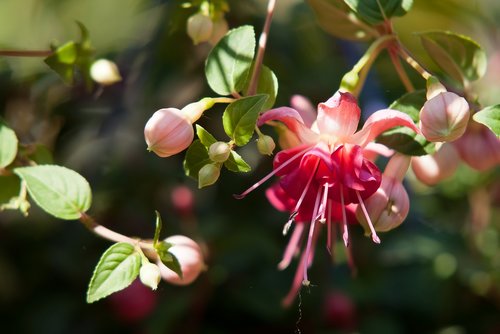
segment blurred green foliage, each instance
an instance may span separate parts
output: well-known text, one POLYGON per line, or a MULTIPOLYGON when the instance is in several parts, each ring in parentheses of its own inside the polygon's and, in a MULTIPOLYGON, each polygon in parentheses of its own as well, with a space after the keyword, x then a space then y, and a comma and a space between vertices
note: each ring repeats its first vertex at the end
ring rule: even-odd
MULTIPOLYGON (((46 0, 0 1, 0 47, 7 49, 48 49, 51 42, 75 39, 78 33, 74 20, 85 23, 98 56, 116 60, 125 81, 90 94, 82 87, 67 87, 40 59, 0 58, 0 113, 24 144, 39 142, 52 149, 56 163, 76 170, 90 181, 94 199, 90 213, 102 224, 130 236, 153 237, 156 208, 163 216, 163 236, 181 233, 201 241, 207 253, 208 270, 190 287, 178 287, 162 283, 156 293, 135 289, 125 290, 124 294, 89 305, 85 303, 85 292, 94 267, 109 242, 97 238, 76 222, 62 222, 32 207, 28 219, 15 212, 0 213, 0 329, 1 333, 293 333, 298 327, 302 333, 496 333, 500 331, 500 231, 498 170, 482 174, 463 167, 454 179, 435 188, 425 188, 409 177, 412 205, 409 219, 398 229, 382 235, 381 246, 364 237, 360 226, 351 227, 353 253, 358 275, 352 278, 342 245, 337 245, 334 264, 320 240, 310 275, 313 284, 289 310, 280 305, 291 284, 296 264, 281 273, 276 267, 287 241, 280 232, 287 215, 274 210, 265 198, 263 189, 238 202, 231 195, 247 188, 271 169, 271 157, 260 158, 251 144, 240 153, 254 170, 249 176, 222 172, 220 184, 198 191, 195 182, 184 175, 181 155, 163 160, 147 152, 143 137, 143 125, 154 111, 163 107, 181 107, 211 93, 203 76, 204 61, 210 49, 208 45, 193 46, 185 32, 184 23, 193 10, 180 8, 181 1, 141 0, 46 0), (183 184, 194 191, 195 214, 187 214, 173 205, 172 191, 183 184)), ((279 1, 264 62, 278 76, 280 88, 276 105, 287 105, 291 94, 301 93, 316 103, 329 97, 367 45, 335 40, 319 28, 309 7, 301 1, 279 1)), ((445 28, 469 34, 480 41, 490 55, 499 52, 494 22, 500 15, 500 9, 496 1, 417 1, 408 16, 396 19, 396 28, 410 48, 418 52, 418 39, 409 32, 430 29, 445 28)), ((369 112, 376 106, 387 106, 404 92, 385 56, 379 59, 360 98, 363 110, 369 112)), ((227 18, 231 27, 252 23, 258 33, 263 25, 264 1, 232 1, 227 18)), ((204 115, 199 124, 219 138, 225 136, 221 124, 222 108, 218 105, 204 115)), ((487 77, 479 83, 489 99, 499 88, 487 77)))

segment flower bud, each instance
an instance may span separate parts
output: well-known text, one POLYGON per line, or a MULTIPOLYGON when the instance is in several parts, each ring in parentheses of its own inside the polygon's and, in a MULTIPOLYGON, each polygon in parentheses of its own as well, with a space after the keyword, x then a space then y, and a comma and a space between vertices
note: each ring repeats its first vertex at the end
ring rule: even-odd
POLYGON ((415 157, 412 158, 411 167, 417 179, 426 185, 431 186, 453 175, 459 164, 459 156, 453 144, 448 143, 444 143, 434 154, 415 157))
POLYGON ((148 150, 152 151, 161 157, 168 157, 184 150, 190 145, 194 137, 194 133, 191 122, 186 116, 184 112, 175 108, 167 108, 165 109, 161 109, 155 112, 146 124, 144 131, 145 139, 148 146, 148 150))
POLYGON ((167 282, 178 285, 187 285, 193 282, 204 268, 205 267, 201 250, 198 244, 191 239, 181 235, 175 235, 165 239, 166 242, 172 245, 168 251, 176 257, 180 265, 183 276, 181 279, 175 272, 171 270, 160 261, 158 263, 162 278, 167 282))
POLYGON ((457 149, 462 160, 475 170, 484 171, 494 167, 500 165, 500 141, 498 137, 484 125, 472 122, 463 136, 453 143, 457 149))
POLYGON ((257 147, 259 152, 263 155, 272 155, 273 152, 276 146, 274 141, 273 138, 267 135, 260 135, 257 140, 257 147))
POLYGON ((210 159, 215 162, 225 162, 228 158, 231 152, 231 147, 228 143, 219 141, 211 144, 208 151, 209 157, 210 159))
POLYGON ((464 98, 450 92, 444 92, 436 95, 425 103, 420 112, 420 127, 424 136, 431 142, 448 141, 454 141, 464 134, 470 115, 468 103, 464 98))
POLYGON ((206 186, 208 186, 214 184, 218 179, 220 175, 220 167, 214 164, 207 164, 201 168, 198 173, 198 186, 200 189, 206 186))
POLYGON ((223 18, 220 19, 213 22, 213 28, 212 33, 210 37, 209 42, 212 46, 216 44, 225 36, 229 29, 227 21, 223 18))
POLYGON ((149 287, 153 290, 156 290, 161 278, 160 268, 155 264, 151 263, 147 262, 149 263, 146 263, 141 266, 139 276, 141 281, 144 285, 149 287))
POLYGON ((426 93, 426 99, 429 100, 441 93, 447 92, 446 88, 440 82, 436 77, 432 76, 427 80, 426 84, 427 88, 426 93))
POLYGON ((118 68, 114 62, 104 59, 101 59, 94 61, 90 68, 90 75, 93 80, 102 85, 111 85, 122 80, 122 78, 119 72, 118 68))
MULTIPOLYGON (((376 231, 385 232, 394 229, 402 223, 408 215, 409 209, 409 197, 402 183, 390 177, 383 175, 381 185, 375 193, 364 201, 365 206, 369 216, 376 231)), ((356 217, 365 230, 367 235, 371 234, 368 223, 359 205, 356 212, 356 217)))
POLYGON ((213 23, 210 17, 200 12, 193 15, 187 20, 187 33, 192 40, 195 45, 201 42, 209 41, 212 35, 213 29, 213 23))

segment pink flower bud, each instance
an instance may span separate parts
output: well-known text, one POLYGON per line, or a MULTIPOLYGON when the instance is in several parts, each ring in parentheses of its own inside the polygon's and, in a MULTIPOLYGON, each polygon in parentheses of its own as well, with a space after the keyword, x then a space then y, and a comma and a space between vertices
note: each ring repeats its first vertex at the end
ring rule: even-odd
POLYGON ((444 143, 435 154, 415 157, 413 157, 411 165, 414 173, 418 180, 427 185, 431 186, 453 175, 459 164, 460 159, 458 153, 453 145, 449 143, 444 143))
POLYGON ((168 268, 159 260, 157 263, 160 269, 162 278, 168 282, 177 285, 187 285, 193 282, 204 268, 205 267, 201 250, 198 244, 190 238, 180 235, 175 235, 165 239, 166 242, 172 245, 168 251, 176 257, 180 264, 183 277, 181 278, 173 271, 168 268))
POLYGON ((144 131, 145 139, 148 146, 148 150, 152 151, 161 157, 169 157, 182 151, 190 145, 194 137, 194 133, 191 122, 183 111, 175 108, 168 108, 164 109, 161 109, 155 112, 146 124, 144 131))
MULTIPOLYGON (((401 182, 384 174, 382 178, 382 182, 380 188, 364 202, 366 208, 369 216, 376 231, 385 232, 394 229, 402 223, 408 215, 409 209, 409 197, 404 187, 401 182)), ((366 217, 359 206, 356 212, 356 217, 365 230, 367 236, 371 233, 366 217)))
POLYGON ((425 103, 420 112, 420 127, 424 136, 431 142, 450 141, 454 141, 464 134, 470 115, 468 102, 465 99, 451 92, 442 92, 431 98, 425 103))
POLYGON ((482 171, 492 168, 500 164, 500 141, 498 137, 485 126, 478 123, 472 122, 463 136, 454 143, 454 144, 458 151, 461 158, 471 167, 477 170, 482 171))
POLYGON ((210 40, 213 30, 213 23, 210 17, 202 13, 198 13, 191 16, 187 21, 187 33, 192 40, 195 45, 201 42, 205 42, 210 40))

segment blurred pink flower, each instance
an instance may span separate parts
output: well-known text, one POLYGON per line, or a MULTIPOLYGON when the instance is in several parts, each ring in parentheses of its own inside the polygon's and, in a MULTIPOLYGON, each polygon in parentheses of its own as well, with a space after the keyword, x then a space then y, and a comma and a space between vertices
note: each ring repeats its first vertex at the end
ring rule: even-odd
MULTIPOLYGON (((277 120, 287 127, 281 127, 281 134, 296 138, 295 146, 290 147, 278 153, 274 160, 274 171, 235 198, 242 198, 255 189, 274 175, 280 176, 279 182, 267 190, 267 196, 273 206, 279 210, 292 212, 284 230, 285 235, 292 223, 297 222, 296 226, 279 267, 281 269, 286 268, 297 250, 307 224, 309 229, 305 251, 302 255, 292 289, 285 300, 285 304, 290 304, 302 284, 309 285, 307 269, 312 263, 314 246, 316 242, 320 225, 326 224, 328 229, 328 248, 331 244, 332 222, 343 222, 343 241, 348 245, 348 221, 355 221, 353 214, 357 204, 364 208, 364 201, 378 190, 381 183, 381 171, 368 157, 373 158, 372 151, 377 151, 382 147, 372 143, 373 139, 386 130, 396 126, 406 126, 419 133, 418 129, 408 115, 398 111, 386 109, 375 112, 366 121, 362 129, 356 132, 360 118, 360 111, 355 97, 349 93, 338 92, 327 101, 318 105, 318 113, 314 122, 307 124, 297 110, 285 106, 267 111, 258 119, 258 126, 268 123, 275 126, 277 120)), ((368 215, 365 216, 374 242, 381 243, 368 215)), ((381 153, 388 153, 386 148, 381 153)))

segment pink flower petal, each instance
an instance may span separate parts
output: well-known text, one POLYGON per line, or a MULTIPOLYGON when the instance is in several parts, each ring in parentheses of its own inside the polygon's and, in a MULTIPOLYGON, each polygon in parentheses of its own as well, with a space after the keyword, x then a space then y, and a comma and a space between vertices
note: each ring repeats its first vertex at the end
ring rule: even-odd
POLYGON ((420 131, 413 121, 407 114, 391 109, 383 109, 372 114, 366 121, 362 129, 351 137, 350 142, 359 145, 363 147, 375 139, 378 135, 391 128, 398 126, 406 126, 420 134, 420 131))
POLYGON ((316 109, 310 101, 310 100, 303 96, 298 94, 292 96, 290 100, 290 104, 292 108, 298 111, 302 118, 305 125, 310 128, 316 119, 317 115, 316 109))
POLYGON ((325 134, 334 135, 341 139, 349 137, 353 135, 357 129, 360 118, 360 110, 357 104, 356 98, 351 93, 337 92, 329 100, 318 105, 318 110, 317 125, 320 132, 325 134))
POLYGON ((261 126, 266 123, 272 121, 279 121, 285 124, 292 132, 296 134, 299 139, 304 143, 313 143, 317 141, 318 135, 307 127, 299 113, 295 109, 288 107, 281 107, 272 109, 262 114, 259 118, 257 122, 257 126, 261 126))

